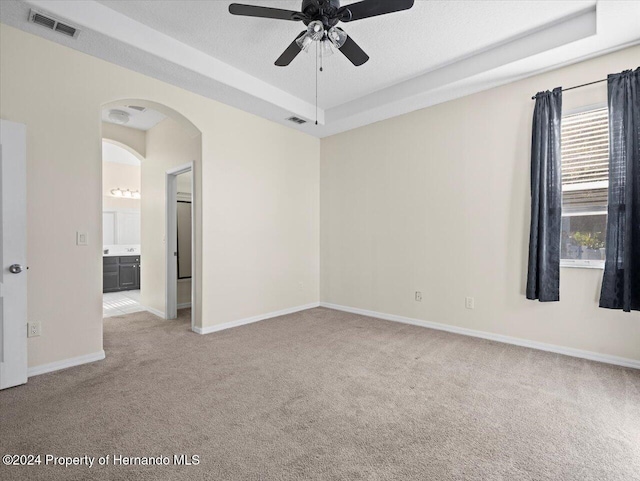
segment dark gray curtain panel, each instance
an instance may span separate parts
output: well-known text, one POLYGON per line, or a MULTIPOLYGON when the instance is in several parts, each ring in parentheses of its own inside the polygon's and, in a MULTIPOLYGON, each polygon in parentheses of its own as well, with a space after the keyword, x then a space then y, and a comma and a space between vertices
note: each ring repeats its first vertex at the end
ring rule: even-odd
POLYGON ((550 91, 537 93, 533 119, 531 159, 531 220, 526 298, 545 302, 559 300, 560 242, 562 195, 561 162, 561 131, 562 91, 560 87, 550 91))
POLYGON ((629 70, 618 74, 608 76, 608 97, 610 150, 609 173, 608 216, 606 242, 606 261, 599 307, 618 309, 628 312, 632 310, 640 310, 640 112, 640 67, 634 71, 629 70))

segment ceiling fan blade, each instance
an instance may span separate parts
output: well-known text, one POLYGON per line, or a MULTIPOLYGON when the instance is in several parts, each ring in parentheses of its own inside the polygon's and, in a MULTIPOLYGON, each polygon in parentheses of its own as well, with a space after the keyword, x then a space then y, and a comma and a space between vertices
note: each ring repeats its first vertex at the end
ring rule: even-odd
POLYGON ((233 3, 229 5, 229 12, 234 15, 268 18, 275 19, 296 21, 304 19, 304 14, 295 11, 258 6, 233 3))
POLYGON ((347 36, 345 43, 338 49, 356 66, 361 66, 369 60, 369 56, 363 51, 351 37, 347 36))
POLYGON ((296 41, 307 33, 307 30, 301 32, 291 44, 287 48, 276 61, 274 65, 282 67, 288 66, 301 51, 301 50, 296 41))
POLYGON ((341 20, 345 22, 353 21, 362 19, 391 13, 410 9, 414 4, 414 0, 364 0, 359 2, 344 6, 351 14, 346 13, 341 20))

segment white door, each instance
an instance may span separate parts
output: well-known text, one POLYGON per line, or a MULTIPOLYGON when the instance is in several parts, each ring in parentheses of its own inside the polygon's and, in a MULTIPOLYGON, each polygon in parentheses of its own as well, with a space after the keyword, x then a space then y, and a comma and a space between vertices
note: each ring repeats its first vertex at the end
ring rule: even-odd
POLYGON ((27 282, 26 259, 26 125, 0 120, 0 263, 1 267, 0 276, 0 389, 27 383, 27 282))

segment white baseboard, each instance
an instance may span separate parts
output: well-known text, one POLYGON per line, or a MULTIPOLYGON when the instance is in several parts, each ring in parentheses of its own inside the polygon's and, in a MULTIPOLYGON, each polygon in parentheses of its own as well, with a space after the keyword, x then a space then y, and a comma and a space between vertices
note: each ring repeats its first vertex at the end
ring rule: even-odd
POLYGON ((640 361, 637 360, 566 347, 498 334, 455 326, 446 324, 427 321, 351 307, 322 302, 320 306, 336 310, 397 322, 474 337, 545 351, 621 366, 640 369, 640 361))
POLYGON ((217 325, 204 327, 203 328, 195 327, 192 329, 199 334, 208 334, 256 322, 301 311, 314 308, 319 307, 320 303, 316 302, 308 304, 285 309, 242 319, 217 325))
POLYGON ((144 309, 153 314, 163 319, 166 319, 165 313, 164 312, 150 307, 144 306, 142 306, 144 309))
POLYGON ((72 367, 105 359, 105 353, 103 349, 101 351, 76 357, 41 365, 28 368, 27 376, 30 377, 72 367))
POLYGON ((183 303, 177 304, 177 309, 191 308, 191 302, 186 302, 188 303, 183 303))

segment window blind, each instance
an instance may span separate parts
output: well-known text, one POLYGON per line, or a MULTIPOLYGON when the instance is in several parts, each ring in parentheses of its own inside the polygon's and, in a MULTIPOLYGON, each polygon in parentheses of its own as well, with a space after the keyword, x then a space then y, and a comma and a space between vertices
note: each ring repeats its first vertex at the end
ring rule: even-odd
POLYGON ((604 107, 563 117, 561 133, 562 174, 563 194, 563 208, 569 211, 597 209, 601 210, 607 206, 609 154, 608 109, 604 107))

